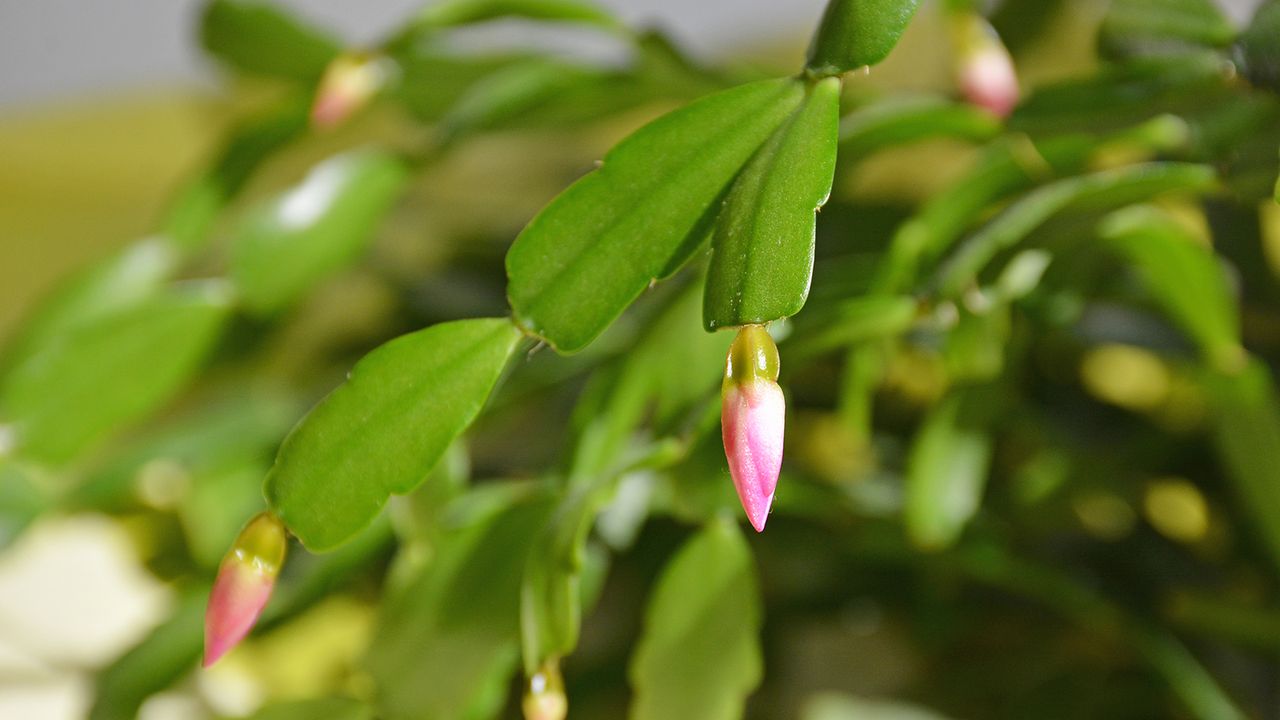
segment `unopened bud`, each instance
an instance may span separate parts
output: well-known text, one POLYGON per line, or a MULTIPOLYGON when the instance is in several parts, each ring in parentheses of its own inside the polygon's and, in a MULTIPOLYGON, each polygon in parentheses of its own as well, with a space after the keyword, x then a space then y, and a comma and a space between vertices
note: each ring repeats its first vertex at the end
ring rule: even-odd
POLYGON ((1001 118, 1007 117, 1018 103, 1019 97, 1018 81, 1012 58, 989 23, 976 13, 964 12, 953 17, 953 35, 957 60, 958 81, 962 93, 968 102, 984 109, 1001 118))
POLYGON ((763 326, 752 325, 741 328, 729 350, 722 392, 722 433, 726 456, 736 491, 751 524, 759 532, 763 531, 773 500, 782 461, 785 420, 785 398, 777 382, 779 363, 776 345, 763 326))
POLYGON ((329 129, 338 126, 367 105, 385 85, 388 79, 390 64, 384 57, 360 53, 345 53, 332 60, 326 69, 318 86, 311 112, 311 120, 314 128, 329 129))
POLYGON ((557 661, 553 659, 546 662, 529 678, 525 696, 522 703, 523 712, 526 720, 564 720, 567 715, 568 705, 564 690, 563 681, 557 661))
POLYGON ((260 513, 246 525, 221 563, 210 596, 205 619, 205 644, 203 666, 210 666, 241 641, 253 627, 270 597, 285 556, 287 541, 285 530, 280 521, 269 513, 260 513))

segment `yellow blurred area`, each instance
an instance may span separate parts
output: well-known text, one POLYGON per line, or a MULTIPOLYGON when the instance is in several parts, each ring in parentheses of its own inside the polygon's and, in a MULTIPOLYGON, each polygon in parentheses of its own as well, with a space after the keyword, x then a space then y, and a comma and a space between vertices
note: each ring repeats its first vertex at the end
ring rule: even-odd
POLYGON ((1138 411, 1153 411, 1159 408, 1169 395, 1171 384, 1170 372, 1162 360, 1151 352, 1129 345, 1109 344, 1099 346, 1088 351, 1082 361, 1080 371, 1081 380, 1087 390, 1100 400, 1128 409, 1138 411))
POLYGON ((1147 520, 1158 532, 1172 540, 1187 543, 1193 543, 1202 540, 1209 531, 1210 515, 1206 499, 1191 482, 1180 478, 1165 478, 1152 481, 1147 485, 1143 500, 1143 513, 1147 520))

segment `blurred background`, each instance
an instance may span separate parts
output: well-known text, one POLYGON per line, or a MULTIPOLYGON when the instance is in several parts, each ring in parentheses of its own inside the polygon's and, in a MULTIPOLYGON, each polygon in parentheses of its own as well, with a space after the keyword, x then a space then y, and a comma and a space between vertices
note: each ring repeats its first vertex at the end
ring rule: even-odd
MULTIPOLYGON (((199 0, 40 1, 0 1, 0 339, 12 336, 20 321, 63 277, 152 232, 178 184, 201 169, 234 123, 277 97, 276 89, 226 74, 201 51, 195 29, 201 8, 199 0)), ((164 580, 168 538, 184 532, 157 524, 152 514, 182 515, 182 499, 171 498, 174 467, 146 462, 128 472, 145 499, 146 511, 52 513, 37 520, 0 553, 0 718, 58 720, 86 717, 99 672, 190 599, 164 580)), ((863 591, 855 581, 847 602, 806 615, 813 598, 796 594, 786 611, 799 618, 769 650, 783 656, 768 707, 791 707, 808 691, 834 689, 872 698, 936 683, 958 687, 975 672, 942 678, 916 648, 921 630, 887 621, 885 600, 923 604, 941 626, 955 621, 969 650, 1039 632, 1039 614, 1005 607, 994 639, 946 614, 948 587, 925 582, 896 598, 863 591)), ((402 273, 433 265, 430 254, 407 236, 505 238, 591 158, 598 156, 651 109, 545 148, 503 139, 474 150, 423 181, 433 199, 399 213, 432 212, 434 228, 388 229, 381 271, 404 262, 402 273), (477 198, 464 189, 503 176, 477 198)), ((368 599, 357 592, 321 604, 229 666, 190 677, 142 706, 145 720, 244 715, 270 696, 299 697, 365 681, 349 672, 376 622, 368 599), (299 653, 309 653, 309 668, 291 667, 299 653)), ((796 67, 824 0, 601 0, 630 25, 665 27, 677 43, 700 61, 781 73, 796 67)), ((291 319, 286 339, 267 349, 263 372, 276 376, 334 377, 366 346, 404 321, 385 306, 401 299, 358 272, 325 289, 321 303, 291 319), (324 355, 323 367, 308 366, 308 352, 324 355)), ((1046 34, 1019 55, 1026 84, 1071 77, 1095 68, 1091 30, 1107 10, 1105 0, 1080 0, 1056 19, 1060 32, 1046 34)), ((373 43, 421 5, 423 0, 279 0, 300 17, 339 33, 351 46, 373 43)), ((950 149, 936 165, 929 154, 901 155, 845 178, 848 192, 885 205, 940 185, 965 158, 950 149), (898 172, 912 164, 928 166, 925 173, 898 172)), ((938 18, 927 7, 900 47, 868 86, 950 92, 938 18)), ((479 48, 526 44, 605 61, 616 48, 583 34, 531 33, 526 26, 501 24, 463 39, 479 48)), ((1109 542, 1130 536, 1144 506, 1099 493, 1075 499, 1085 536, 1109 542)), ((413 288, 410 304, 438 303, 451 315, 501 302, 500 278, 469 283, 481 270, 444 277, 435 291, 413 288)), ((362 133, 377 135, 398 121, 375 117, 360 128, 285 158, 252 183, 247 198, 260 198, 299 175, 312 161, 362 133)), ((1172 506, 1173 523, 1191 522, 1197 542, 1209 533, 1202 497, 1172 475, 1147 502, 1172 506)), ((1132 692, 1133 717, 1145 717, 1149 690, 1125 666, 1115 684, 1089 684, 1078 667, 1062 674, 1058 694, 1132 692)), ((834 696, 810 717, 933 718, 927 711, 866 705, 851 710, 834 696)), ((1110 651, 1059 627, 1054 650, 1083 664, 1114 662, 1110 651)), ((544 458, 533 452, 502 458, 501 420, 476 442, 495 473, 544 458)), ((1280 707, 1280 691, 1259 667, 1226 654, 1220 666, 1241 670, 1244 685, 1270 687, 1270 711, 1280 707)), ((293 417, 292 399, 264 410, 269 437, 293 417)), ((822 544, 806 527, 779 528, 779 545, 822 544)), ((1250 18, 1257 0, 1230 0, 1222 4, 1236 23, 1250 18)), ((242 487, 255 487, 263 460, 232 468, 242 487)), ((971 711, 984 701, 948 686, 938 691, 971 711)), ((205 548, 186 548, 206 565, 221 552, 223 532, 205 548)), ((1123 356, 1111 363, 1143 376, 1145 356, 1123 356)), ((476 265, 502 257, 500 238, 470 261, 476 265)), ((655 558, 672 549, 661 534, 644 541, 655 558)), ((1259 632, 1280 636, 1274 615, 1258 615, 1259 632)), ((991 663, 983 668, 1013 675, 1044 670, 991 663)), ((991 596, 949 610, 973 618, 991 596)), ((901 588, 914 581, 906 579, 889 570, 878 579, 901 588)), ((788 564, 764 550, 763 564, 781 572, 788 564)), ((930 654, 958 639, 924 640, 930 654)), ((1088 717, 1085 703, 1060 717, 1088 717)), ((900 383, 926 382, 905 368, 900 383)), ((1216 558, 1210 537, 1197 551, 1216 558)), ((969 661, 962 655, 948 658, 959 668, 969 661)), ((1000 717, 1020 716, 1005 705, 1000 717)))

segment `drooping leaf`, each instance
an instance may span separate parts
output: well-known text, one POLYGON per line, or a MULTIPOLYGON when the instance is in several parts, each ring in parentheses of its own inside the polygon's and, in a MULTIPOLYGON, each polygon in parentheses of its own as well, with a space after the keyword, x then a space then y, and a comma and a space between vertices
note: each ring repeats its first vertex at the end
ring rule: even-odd
POLYGON ((377 150, 359 150, 341 154, 315 167, 301 184, 251 212, 234 237, 232 275, 245 303, 257 312, 276 312, 307 292, 318 281, 354 259, 366 247, 378 223, 397 198, 409 174, 403 159, 377 150))
POLYGON ((954 543, 980 506, 985 487, 992 450, 992 440, 985 425, 990 401, 985 395, 991 392, 990 387, 975 387, 954 391, 929 413, 912 444, 905 475, 904 520, 908 535, 914 544, 923 549, 934 550, 944 548, 954 543))
POLYGON ((807 71, 818 76, 837 75, 877 63, 884 59, 897 44, 918 8, 919 0, 830 0, 808 51, 807 71))
POLYGON ((1238 307, 1228 287, 1226 273, 1211 250, 1202 245, 1169 215, 1149 206, 1140 206, 1120 211, 1106 219, 1101 228, 1102 235, 1137 267, 1149 290, 1171 317, 1201 348, 1206 358, 1222 369, 1238 368, 1244 359, 1240 341, 1240 321, 1238 307))
POLYGON ((887 148, 920 140, 942 137, 981 142, 995 137, 1001 132, 1001 122, 990 113, 981 110, 968 103, 957 103, 941 97, 925 96, 891 97, 859 109, 843 118, 840 127, 840 152, 842 160, 857 160, 887 148))
POLYGON ((520 583, 530 548, 552 510, 549 494, 525 486, 489 488, 474 491, 454 504, 479 503, 479 512, 462 512, 440 539, 435 556, 409 584, 386 601, 367 663, 379 690, 380 716, 389 720, 465 720, 494 717, 506 693, 507 682, 518 661, 520 583))
POLYGON ((804 305, 810 287, 815 251, 816 213, 829 196, 834 175, 839 127, 840 80, 831 77, 810 86, 804 102, 752 159, 734 183, 716 225, 704 299, 703 320, 707 330, 767 322, 796 314, 804 305))
POLYGON ((341 50, 341 43, 323 31, 307 26, 274 5, 258 0, 212 0, 205 9, 200 28, 201 43, 206 50, 231 67, 242 72, 307 83, 318 80, 327 65, 341 50))
POLYGON ((1092 203, 1113 207, 1152 198, 1169 192, 1202 192, 1213 188, 1217 182, 1213 169, 1207 166, 1182 163, 1146 163, 1069 178, 1044 185, 1012 205, 994 220, 967 239, 940 269, 935 283, 942 294, 954 298, 998 252, 1014 245, 1055 214, 1075 204, 1092 203))
POLYGON ((1252 520, 1254 532, 1274 563, 1280 566, 1280 465, 1275 462, 1276 448, 1280 447, 1280 402, 1268 367, 1254 359, 1242 371, 1233 373, 1209 372, 1204 377, 1211 414, 1211 430, 1219 454, 1233 483, 1238 504, 1244 515, 1252 520))
POLYGON ((705 237, 706 216, 715 211, 722 192, 745 163, 803 100, 803 84, 791 78, 748 84, 701 99, 642 128, 608 153, 601 167, 578 181, 539 213, 522 232, 507 255, 508 295, 520 325, 564 353, 580 350, 603 331, 652 281, 673 273, 705 237))
POLYGON ((114 430, 143 417, 171 398, 190 378, 213 345, 230 310, 230 294, 223 284, 211 281, 168 290, 105 315, 87 320, 60 334, 16 364, 0 386, 0 416, 13 425, 20 456, 56 463, 67 461, 114 430))
POLYGON ((1112 57, 1124 58, 1142 56, 1180 54, 1228 45, 1235 38, 1235 31, 1230 22, 1212 0, 1112 0, 1099 32, 1099 45, 1103 52, 1112 57))
POLYGON ((269 504, 308 548, 320 552, 337 547, 374 519, 390 495, 407 493, 425 478, 453 440, 464 431, 480 411, 521 335, 506 319, 475 319, 446 323, 397 338, 370 353, 355 366, 348 381, 319 404, 285 440, 264 487, 269 504))
POLYGON ((1244 74, 1256 85, 1280 92, 1280 0, 1266 0, 1257 10, 1250 24, 1237 40, 1238 56, 1242 62, 1244 74))
POLYGON ((630 664, 629 675, 635 691, 630 717, 634 720, 732 720, 742 716, 746 698, 763 676, 759 635, 761 616, 759 593, 751 551, 737 527, 726 520, 715 521, 692 538, 668 564, 650 598, 645 617, 644 632, 630 664))

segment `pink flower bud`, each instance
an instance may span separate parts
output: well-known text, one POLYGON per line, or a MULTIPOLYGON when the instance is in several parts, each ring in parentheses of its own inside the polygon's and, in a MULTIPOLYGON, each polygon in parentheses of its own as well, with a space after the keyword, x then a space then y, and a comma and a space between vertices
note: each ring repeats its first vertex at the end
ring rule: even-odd
POLYGON ((205 619, 205 647, 203 665, 209 667, 243 639, 253 627, 271 595, 278 574, 284 560, 287 541, 283 525, 270 513, 261 513, 248 522, 221 563, 210 596, 205 619))
POLYGON ((779 362, 777 348, 763 326, 753 325, 741 328, 729 351, 725 378, 722 388, 722 436, 731 475, 740 500, 751 524, 759 532, 763 531, 773 500, 782 461, 785 420, 785 398, 777 382, 779 362))
POLYGON ((528 686, 522 704, 523 712, 526 720, 564 720, 567 715, 568 703, 564 692, 563 681, 557 660, 551 660, 541 666, 536 673, 529 678, 528 686))
POLYGON ((311 120, 314 127, 322 129, 330 129, 339 125, 367 105, 386 83, 389 65, 385 58, 357 53, 347 53, 335 58, 326 69, 318 86, 311 112, 311 120))
POLYGON ((956 17, 954 21, 954 33, 958 64, 958 81, 962 93, 968 102, 984 109, 1001 118, 1007 117, 1018 103, 1019 97, 1018 80, 1011 56, 991 27, 985 20, 976 14, 966 13, 956 17))

